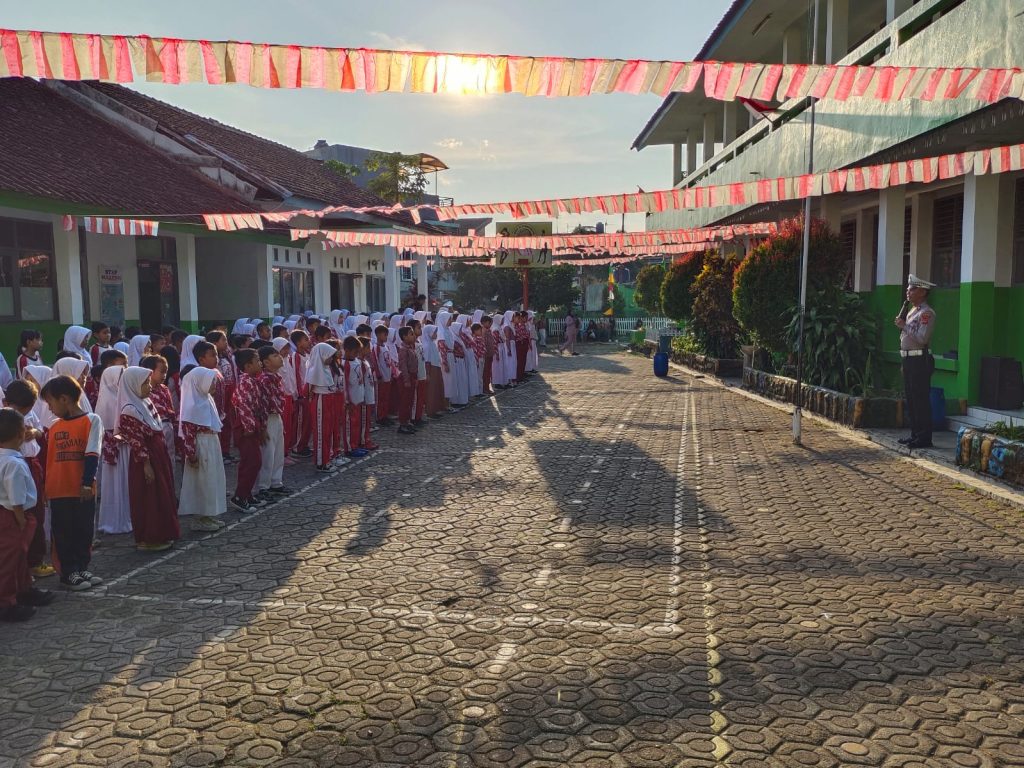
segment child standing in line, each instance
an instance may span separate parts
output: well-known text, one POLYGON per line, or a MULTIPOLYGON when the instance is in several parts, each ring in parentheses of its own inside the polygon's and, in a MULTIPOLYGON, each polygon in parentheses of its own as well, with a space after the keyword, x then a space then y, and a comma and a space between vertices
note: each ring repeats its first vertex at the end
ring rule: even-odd
POLYGON ((169 369, 166 359, 158 355, 149 355, 142 359, 140 366, 151 371, 151 388, 150 398, 161 421, 164 442, 171 461, 173 476, 173 486, 176 497, 181 489, 182 465, 177 448, 177 413, 174 406, 171 391, 165 383, 169 369))
POLYGON ((55 564, 61 575, 61 584, 70 590, 81 591, 102 583, 102 579, 89 571, 94 529, 95 503, 95 480, 104 429, 97 414, 86 414, 79 406, 82 390, 75 380, 66 376, 56 376, 47 381, 41 392, 41 397, 55 418, 49 430, 46 455, 45 488, 51 515, 51 533, 57 560, 55 564))
POLYGON ((230 501, 243 512, 251 512, 261 506, 253 496, 253 490, 261 468, 261 446, 266 443, 265 414, 258 378, 263 369, 256 350, 242 349, 235 352, 235 363, 241 373, 233 398, 233 402, 237 421, 234 427, 234 438, 240 454, 235 494, 230 501))
POLYGON ((482 393, 486 396, 491 396, 495 394, 492 386, 493 368, 496 349, 496 342, 492 331, 493 319, 489 316, 484 315, 481 320, 481 325, 483 330, 482 337, 484 348, 484 352, 482 376, 482 393))
POLYGON ((4 407, 0 412, 0 621, 15 622, 26 620, 35 614, 35 607, 48 605, 55 598, 52 593, 34 588, 28 561, 28 551, 37 526, 42 524, 30 511, 39 503, 35 482, 19 450, 25 439, 24 419, 18 411, 4 407))
POLYGON ((128 486, 128 450, 123 441, 117 438, 115 430, 118 419, 117 403, 120 380, 128 361, 122 356, 121 360, 104 368, 101 377, 96 413, 100 417, 104 432, 102 443, 99 482, 100 493, 98 523, 100 533, 115 534, 128 533, 132 530, 128 486))
POLYGON ((285 395, 283 383, 280 372, 284 364, 283 359, 273 345, 260 347, 258 354, 264 370, 259 379, 266 415, 267 442, 261 448, 261 468, 257 483, 258 498, 269 502, 275 497, 289 495, 292 491, 283 485, 283 475, 285 452, 284 426, 283 419, 285 395))
POLYGON ((370 361, 370 339, 361 337, 361 347, 359 354, 361 365, 358 374, 362 376, 363 396, 363 407, 360 413, 360 420, 362 429, 360 447, 370 451, 380 448, 371 438, 372 414, 377 403, 376 396, 376 390, 374 373, 370 361))
POLYGON ((94 343, 90 348, 91 364, 97 366, 100 362, 100 357, 102 353, 112 348, 110 340, 111 336, 110 327, 105 323, 98 321, 92 323, 91 330, 94 343))
POLYGON ((362 343, 359 338, 350 336, 343 339, 343 355, 342 369, 345 385, 345 413, 341 422, 343 430, 342 448, 348 458, 360 458, 367 455, 367 451, 360 446, 362 432, 361 415, 364 400, 363 379, 360 374, 362 363, 359 357, 362 347, 362 343))
POLYGON ((310 457, 312 453, 309 446, 312 434, 313 422, 312 399, 306 376, 309 367, 312 345, 309 337, 304 331, 296 330, 289 335, 293 348, 292 356, 296 379, 297 397, 293 430, 296 442, 291 446, 293 455, 300 458, 310 457))
MULTIPOLYGON (((377 326, 374 330, 375 342, 371 348, 371 358, 376 374, 376 402, 382 404, 390 404, 390 391, 392 384, 392 374, 390 356, 388 344, 389 329, 383 324, 377 326)), ((389 426, 393 424, 385 409, 376 411, 376 423, 380 426, 389 426)))
POLYGON ((45 563, 46 547, 45 517, 46 511, 43 465, 40 459, 41 449, 40 443, 44 438, 41 424, 33 409, 37 401, 37 391, 34 385, 24 381, 14 381, 4 392, 4 408, 12 408, 22 415, 24 422, 25 436, 20 449, 34 482, 37 502, 34 507, 27 508, 26 512, 35 518, 36 528, 27 553, 29 567, 34 577, 41 578, 53 575, 56 569, 45 563))
POLYGON ((331 338, 328 342, 335 350, 335 356, 331 358, 329 366, 334 382, 334 392, 331 399, 331 410, 332 447, 331 454, 334 467, 339 468, 350 462, 344 455, 343 442, 344 426, 343 422, 346 411, 346 388, 344 376, 340 360, 342 348, 339 340, 331 338))
POLYGON ((180 536, 176 498, 173 485, 173 471, 165 442, 161 419, 150 397, 152 390, 152 371, 148 368, 133 366, 125 369, 121 377, 118 390, 118 435, 128 448, 128 481, 130 510, 133 532, 139 551, 157 552, 169 549, 180 536))
POLYGON ((228 341, 226 334, 220 331, 212 331, 206 335, 206 341, 214 345, 218 357, 217 368, 222 376, 217 381, 214 397, 223 426, 219 434, 219 438, 221 446, 222 458, 227 461, 232 461, 231 452, 233 413, 232 397, 238 380, 238 373, 228 341))
POLYGON ((196 515, 191 530, 205 532, 217 531, 226 524, 220 519, 226 511, 226 480, 220 440, 217 434, 224 426, 212 394, 221 378, 217 370, 201 367, 193 370, 182 386, 179 434, 181 439, 184 464, 180 503, 181 514, 196 515))
POLYGON ((427 374, 426 361, 422 341, 423 328, 422 323, 418 318, 409 321, 409 327, 413 329, 415 338, 414 345, 417 361, 417 378, 414 396, 414 403, 412 425, 418 428, 425 425, 425 417, 427 382, 427 374))
POLYGON ((21 330, 16 362, 16 375, 19 379, 23 378, 24 369, 31 365, 39 366, 43 365, 41 355, 43 340, 42 335, 39 331, 30 329, 21 330))
POLYGON ((398 360, 400 373, 398 384, 400 389, 399 424, 398 433, 407 435, 416 433, 416 429, 411 424, 412 407, 416 387, 418 363, 415 348, 415 331, 407 326, 399 329, 398 333, 400 341, 398 360))
POLYGON ((337 385, 331 364, 338 352, 331 344, 321 343, 313 347, 305 375, 305 383, 308 388, 309 410, 314 459, 317 471, 321 473, 328 473, 334 470, 332 463, 335 439, 334 432, 337 428, 336 399, 337 385))
POLYGON ((289 339, 285 337, 276 337, 271 343, 281 356, 283 364, 279 374, 281 378, 284 395, 282 416, 284 435, 284 466, 292 466, 296 461, 289 455, 295 439, 294 430, 295 411, 297 396, 297 384, 295 376, 295 370, 292 359, 293 351, 289 339))

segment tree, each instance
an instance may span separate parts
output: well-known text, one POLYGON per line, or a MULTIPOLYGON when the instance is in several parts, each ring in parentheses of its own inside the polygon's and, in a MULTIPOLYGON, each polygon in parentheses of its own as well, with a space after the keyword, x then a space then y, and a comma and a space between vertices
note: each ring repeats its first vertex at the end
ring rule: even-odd
POLYGON ((576 274, 576 267, 570 264, 565 264, 543 269, 529 269, 529 306, 537 311, 546 312, 554 308, 567 309, 572 306, 579 297, 580 293, 579 289, 573 285, 576 274))
POLYGON ((458 283, 454 302, 461 308, 489 308, 493 307, 506 308, 520 302, 522 294, 522 284, 520 272, 514 269, 500 269, 482 265, 457 264, 450 265, 449 270, 458 283))
POLYGON ((637 305, 652 315, 658 315, 662 312, 661 299, 661 287, 667 270, 663 264, 652 264, 642 268, 636 277, 634 300, 637 305))
MULTIPOLYGON (((736 270, 733 292, 733 314, 756 343, 776 355, 785 355, 789 348, 786 336, 786 328, 790 318, 789 309, 798 302, 799 284, 799 268, 803 239, 803 219, 797 218, 784 222, 777 233, 749 253, 736 270)), ((838 286, 844 280, 843 259, 839 239, 822 220, 812 220, 808 269, 809 291, 821 290, 831 285, 838 286)))
POLYGON ((694 281, 703 269, 705 254, 694 252, 686 255, 674 263, 666 272, 660 291, 660 297, 663 310, 668 317, 677 321, 688 320, 691 316, 693 296, 690 290, 694 281))
POLYGON ((382 152, 372 152, 365 162, 365 169, 377 175, 366 184, 370 192, 391 203, 414 204, 421 200, 426 188, 427 180, 420 166, 420 157, 416 155, 407 155, 397 152, 388 153, 382 152))
POLYGON ((691 331, 706 354, 721 359, 736 358, 738 350, 738 339, 741 329, 733 314, 732 288, 738 261, 735 257, 721 258, 711 256, 705 259, 703 269, 690 288, 693 295, 691 331))
POLYGON ((346 179, 352 181, 362 173, 362 169, 355 165, 332 159, 324 160, 324 166, 334 172, 346 179))

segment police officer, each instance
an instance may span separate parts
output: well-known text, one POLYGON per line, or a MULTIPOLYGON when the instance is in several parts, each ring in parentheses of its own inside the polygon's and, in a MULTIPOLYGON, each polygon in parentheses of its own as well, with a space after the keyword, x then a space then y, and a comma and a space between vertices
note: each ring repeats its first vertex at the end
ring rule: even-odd
POLYGON ((930 402, 930 379, 935 363, 929 349, 929 344, 936 322, 935 312, 927 303, 930 291, 935 285, 910 274, 904 307, 894 323, 901 329, 900 350, 905 391, 911 430, 911 436, 898 441, 911 449, 932 447, 932 426, 930 402))

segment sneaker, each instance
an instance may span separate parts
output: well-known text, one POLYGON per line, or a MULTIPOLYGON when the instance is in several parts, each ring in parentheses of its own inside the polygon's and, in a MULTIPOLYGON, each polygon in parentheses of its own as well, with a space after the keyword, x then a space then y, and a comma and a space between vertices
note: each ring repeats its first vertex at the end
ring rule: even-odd
POLYGON ((191 530, 197 532, 215 532, 220 530, 221 526, 218 521, 211 517, 204 516, 196 519, 191 526, 191 530))
POLYGON ((30 569, 34 578, 43 578, 51 576, 56 573, 56 569, 52 566, 48 564, 43 564, 30 569))
POLYGON ((38 607, 46 606, 53 602, 56 596, 54 592, 35 588, 30 589, 20 593, 17 596, 17 605, 23 606, 38 607))
POLYGON ((236 507, 240 512, 247 513, 255 511, 255 507, 246 499, 242 499, 237 496, 232 496, 229 502, 236 507))
POLYGON ((72 591, 81 591, 90 589, 92 586, 90 582, 82 577, 77 571, 61 578, 61 585, 72 591))
POLYGON ((312 456, 312 450, 308 448, 303 448, 305 449, 294 450, 291 452, 292 456, 300 458, 307 458, 312 456))
POLYGON ((32 617, 36 612, 36 608, 29 606, 16 604, 0 610, 0 621, 7 622, 20 622, 25 621, 32 617))
POLYGON ((416 434, 416 430, 408 425, 402 425, 397 429, 398 434, 409 435, 416 434))
POLYGON ((421 428, 426 426, 426 419, 416 419, 411 422, 411 425, 416 428, 421 428))
POLYGON ((238 459, 229 454, 224 454, 222 457, 225 465, 232 465, 238 463, 238 459))
POLYGON ((330 474, 336 471, 337 467, 333 465, 328 464, 326 465, 321 465, 316 467, 316 472, 322 474, 330 474))
POLYGON ((276 500, 271 492, 269 488, 258 491, 254 496, 257 502, 260 502, 264 504, 270 503, 276 500))
POLYGON ((267 501, 258 495, 254 495, 249 497, 248 501, 252 507, 257 509, 266 506, 267 501))
POLYGON ((344 456, 340 456, 333 460, 333 465, 339 468, 348 465, 352 460, 344 456))
POLYGON ((103 579, 97 575, 93 574, 89 571, 85 570, 85 571, 78 572, 80 576, 90 582, 91 586, 96 586, 103 583, 103 579))
POLYGON ((173 547, 173 542, 166 542, 162 543, 158 543, 152 544, 148 543, 144 543, 137 545, 137 550, 145 552, 160 552, 168 550, 173 547))
POLYGON ((292 495, 295 491, 287 486, 281 485, 282 486, 271 487, 268 489, 268 493, 275 496, 287 496, 292 495))

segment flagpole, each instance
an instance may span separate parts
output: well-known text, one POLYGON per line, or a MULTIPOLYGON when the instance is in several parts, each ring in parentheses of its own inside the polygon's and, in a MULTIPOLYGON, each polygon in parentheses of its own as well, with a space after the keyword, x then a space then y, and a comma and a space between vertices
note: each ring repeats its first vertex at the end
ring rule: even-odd
MULTIPOLYGON (((804 346, 804 338, 807 292, 811 221, 811 206, 812 198, 809 193, 805 200, 803 230, 803 242, 801 262, 798 333, 797 348, 797 368, 794 411, 792 425, 793 441, 795 445, 802 445, 802 421, 804 346)), ((816 103, 812 96, 810 108, 808 174, 814 174, 814 154, 816 103)), ((819 25, 818 20, 819 0, 813 0, 811 66, 816 64, 819 25)))

